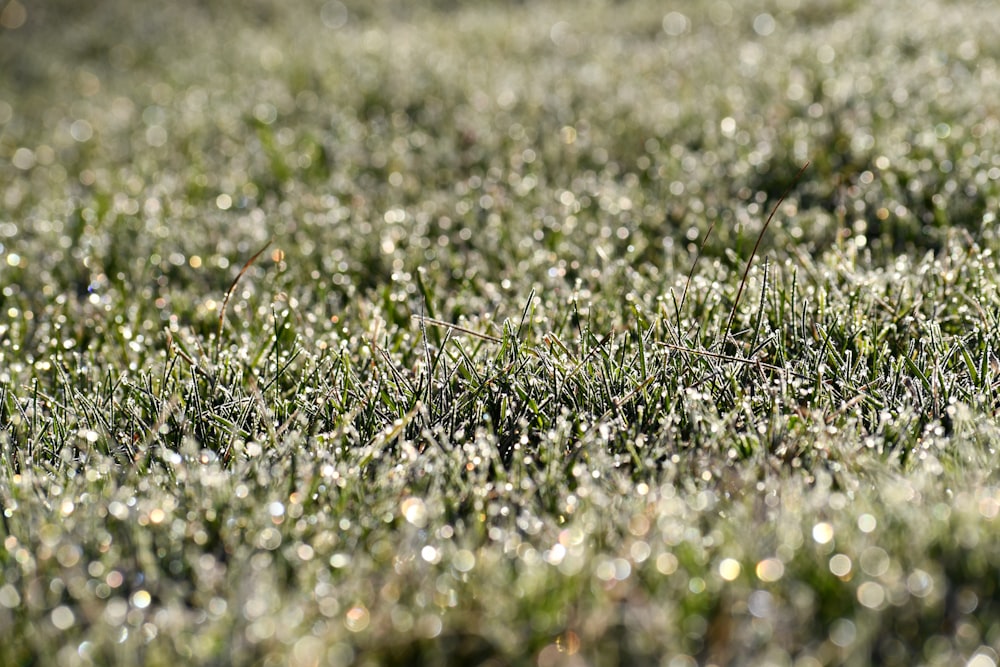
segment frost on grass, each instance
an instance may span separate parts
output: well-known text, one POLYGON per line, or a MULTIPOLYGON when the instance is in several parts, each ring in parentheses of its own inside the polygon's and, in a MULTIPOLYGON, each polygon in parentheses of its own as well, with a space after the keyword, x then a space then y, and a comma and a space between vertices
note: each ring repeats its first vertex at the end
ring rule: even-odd
POLYGON ((995 475, 997 391, 997 132, 987 104, 997 78, 994 12, 972 3, 862 6, 801 1, 751 9, 725 2, 573 8, 557 3, 460 9, 346 2, 287 8, 262 1, 245 6, 83 7, 10 2, 1 10, 0 161, 0 622, 2 664, 638 664, 996 664, 1000 623, 995 607, 1000 495, 995 475))

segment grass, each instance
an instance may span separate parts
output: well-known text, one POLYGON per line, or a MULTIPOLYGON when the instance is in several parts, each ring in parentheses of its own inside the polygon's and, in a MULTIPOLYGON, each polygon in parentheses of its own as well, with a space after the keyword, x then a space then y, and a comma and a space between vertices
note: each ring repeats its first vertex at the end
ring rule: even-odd
POLYGON ((0 664, 397 665, 995 665, 1000 658, 997 424, 1000 342, 996 217, 1000 192, 996 104, 998 11, 986 2, 861 3, 844 0, 731 3, 481 3, 198 3, 81 5, 53 0, 0 9, 0 532, 0 664))

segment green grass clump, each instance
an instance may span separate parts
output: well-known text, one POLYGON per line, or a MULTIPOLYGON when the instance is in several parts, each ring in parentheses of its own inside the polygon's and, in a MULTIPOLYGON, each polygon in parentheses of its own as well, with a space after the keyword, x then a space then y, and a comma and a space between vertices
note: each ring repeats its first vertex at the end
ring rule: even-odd
POLYGON ((989 4, 824 1, 631 3, 428 3, 378 2, 83 4, 54 0, 0 7, 0 601, 0 665, 322 665, 995 665, 1000 661, 1000 481, 996 460, 1000 338, 997 216, 1000 168, 995 98, 1000 12, 989 4))

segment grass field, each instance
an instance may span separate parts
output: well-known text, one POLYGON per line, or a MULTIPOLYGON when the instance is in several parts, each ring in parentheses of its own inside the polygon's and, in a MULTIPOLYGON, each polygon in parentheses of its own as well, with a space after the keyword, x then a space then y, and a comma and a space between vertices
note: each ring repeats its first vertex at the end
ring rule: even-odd
POLYGON ((925 665, 995 667, 1000 661, 1000 393, 1000 235, 1000 7, 991 2, 813 0, 505 3, 222 0, 157 3, 0 0, 0 665, 664 665, 925 665))

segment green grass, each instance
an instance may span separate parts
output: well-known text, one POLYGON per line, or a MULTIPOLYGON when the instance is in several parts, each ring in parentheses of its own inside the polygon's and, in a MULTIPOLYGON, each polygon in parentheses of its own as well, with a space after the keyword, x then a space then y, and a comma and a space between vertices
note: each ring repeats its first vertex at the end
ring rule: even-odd
POLYGON ((0 663, 7 665, 416 665, 994 665, 1000 660, 1000 479, 997 459, 1000 365, 998 76, 1000 10, 985 2, 860 3, 849 0, 779 0, 763 3, 451 3, 360 2, 103 4, 8 2, 0 18, 0 663))

